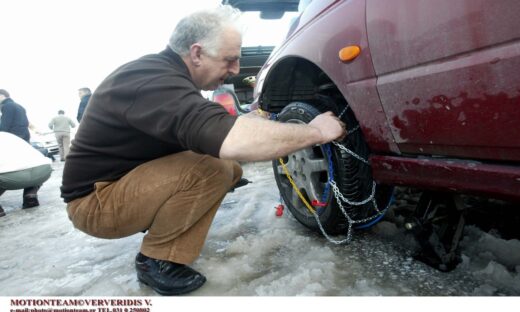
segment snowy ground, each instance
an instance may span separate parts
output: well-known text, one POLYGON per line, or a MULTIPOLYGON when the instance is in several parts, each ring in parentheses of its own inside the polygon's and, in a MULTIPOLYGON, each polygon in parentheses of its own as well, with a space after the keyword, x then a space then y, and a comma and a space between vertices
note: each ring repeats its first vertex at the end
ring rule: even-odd
MULTIPOLYGON (((520 243, 518 239, 506 240, 484 232, 473 226, 466 227, 462 243, 463 263, 450 273, 439 272, 413 259, 409 248, 413 240, 392 222, 383 221, 371 230, 356 234, 351 244, 336 246, 329 243, 321 236, 308 231, 286 212, 281 218, 276 217, 274 207, 278 204, 279 196, 272 174, 270 163, 244 164, 245 177, 255 182, 228 194, 217 214, 201 256, 192 266, 208 277, 208 283, 191 295, 198 296, 281 296, 366 296, 479 296, 497 295, 520 296, 520 243)), ((21 210, 21 191, 9 191, 0 197, 0 202, 8 215, 0 219, 0 296, 156 296, 153 291, 137 282, 133 262, 143 234, 117 240, 104 240, 90 237, 73 228, 66 215, 65 205, 58 196, 63 164, 55 161, 53 175, 39 191, 41 207, 35 209, 21 210)))

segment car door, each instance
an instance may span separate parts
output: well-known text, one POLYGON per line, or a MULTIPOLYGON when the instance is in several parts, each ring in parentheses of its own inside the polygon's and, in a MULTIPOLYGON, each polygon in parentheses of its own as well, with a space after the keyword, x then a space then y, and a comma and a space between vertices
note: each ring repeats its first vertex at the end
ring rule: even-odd
POLYGON ((447 156, 454 157, 520 161, 520 28, 517 20, 520 15, 520 0, 367 0, 367 31, 375 72, 378 77, 377 88, 389 123, 396 142, 403 153, 447 156))

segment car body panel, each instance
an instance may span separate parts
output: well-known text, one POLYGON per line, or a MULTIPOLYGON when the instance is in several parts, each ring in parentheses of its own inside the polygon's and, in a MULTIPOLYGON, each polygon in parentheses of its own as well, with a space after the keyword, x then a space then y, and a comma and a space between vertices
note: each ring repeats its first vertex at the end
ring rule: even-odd
MULTIPOLYGON (((281 48, 283 51, 283 57, 299 57, 311 61, 322 69, 327 70, 339 81, 338 85, 368 78, 376 76, 373 67, 371 57, 369 52, 364 52, 355 60, 350 63, 342 63, 339 59, 338 54, 340 49, 346 46, 353 45, 357 45, 361 47, 362 51, 368 50, 368 42, 364 26, 365 6, 365 0, 354 0, 350 1, 338 2, 333 6, 328 7, 328 11, 322 13, 305 27, 305 32, 298 32, 289 38, 281 48)), ((271 56, 280 56, 281 50, 271 56)))
POLYGON ((409 158, 390 156, 375 155, 370 158, 374 179, 379 183, 398 185, 411 185, 415 187, 439 190, 447 190, 455 192, 468 193, 475 195, 486 195, 507 200, 518 200, 520 192, 520 167, 512 165, 494 165, 471 160, 419 158, 409 158))
MULTIPOLYGON (((289 58, 299 58, 307 60, 315 64, 332 79, 352 107, 366 135, 367 142, 372 150, 399 152, 395 145, 381 105, 376 87, 375 73, 372 64, 365 26, 365 0, 354 0, 352 1, 337 1, 324 12, 319 11, 323 7, 315 8, 315 12, 321 12, 320 16, 305 26, 305 31, 298 32, 287 41, 267 62, 263 71, 272 72, 277 65, 289 58), (361 54, 355 60, 345 63, 340 60, 338 54, 341 49, 351 45, 357 45, 361 47, 361 54), (314 34, 324 34, 318 37, 314 34), (308 47, 312 43, 312 50, 308 47)), ((270 77, 260 75, 259 80, 261 84, 270 77)))
POLYGON ((428 189, 470 193, 520 200, 520 43, 520 30, 517 20, 520 15, 520 1, 512 0, 435 0, 346 0, 342 1, 313 1, 294 24, 287 38, 273 53, 257 76, 256 98, 261 108, 273 113, 281 111, 283 107, 301 96, 300 86, 307 94, 301 98, 311 99, 312 91, 321 90, 319 75, 326 76, 351 107, 372 152, 371 160, 373 177, 378 183, 413 186, 428 189), (339 49, 351 45, 359 45, 362 54, 348 62, 339 61, 339 49))
POLYGON ((520 27, 510 27, 518 24, 518 17, 520 13, 520 7, 517 0, 404 0, 367 0, 367 25, 375 68, 379 76, 388 73, 412 67, 435 60, 439 60, 507 42, 518 37, 520 33, 520 27))
POLYGON ((289 37, 299 31, 304 27, 311 21, 316 19, 320 14, 324 12, 333 5, 340 1, 337 0, 323 0, 319 1, 313 1, 306 5, 304 10, 295 20, 291 26, 288 32, 287 37, 289 37))
POLYGON ((520 27, 512 27, 520 15, 520 6, 516 0, 489 1, 485 0, 436 1, 416 0, 397 0, 392 2, 380 0, 367 0, 367 25, 374 67, 378 77, 378 91, 396 142, 403 153, 412 154, 426 154, 512 161, 520 160, 520 34, 520 27))

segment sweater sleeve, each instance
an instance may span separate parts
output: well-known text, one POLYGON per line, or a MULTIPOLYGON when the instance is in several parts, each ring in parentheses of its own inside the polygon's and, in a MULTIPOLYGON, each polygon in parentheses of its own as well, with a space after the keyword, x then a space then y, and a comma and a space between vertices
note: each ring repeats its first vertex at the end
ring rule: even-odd
POLYGON ((208 154, 218 158, 222 143, 236 120, 236 116, 231 116, 221 105, 207 100, 203 97, 190 80, 181 76, 169 76, 156 79, 142 86, 137 92, 134 102, 126 112, 127 122, 137 129, 163 141, 179 145, 186 149, 199 153, 208 154))

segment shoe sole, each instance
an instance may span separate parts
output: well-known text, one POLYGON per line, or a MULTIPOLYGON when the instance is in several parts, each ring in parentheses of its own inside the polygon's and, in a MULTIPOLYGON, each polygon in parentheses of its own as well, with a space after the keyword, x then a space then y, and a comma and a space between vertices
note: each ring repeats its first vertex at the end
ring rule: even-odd
POLYGON ((199 288, 206 282, 206 278, 203 276, 200 282, 192 285, 189 287, 181 289, 175 290, 164 290, 151 286, 141 274, 137 274, 138 280, 152 289, 156 292, 162 295, 167 296, 180 295, 188 293, 193 291, 199 288))

